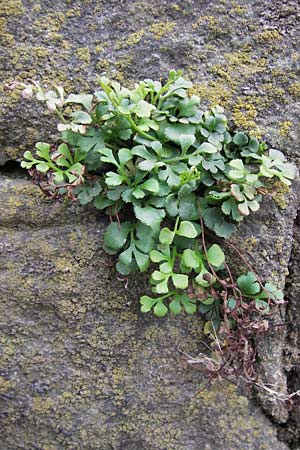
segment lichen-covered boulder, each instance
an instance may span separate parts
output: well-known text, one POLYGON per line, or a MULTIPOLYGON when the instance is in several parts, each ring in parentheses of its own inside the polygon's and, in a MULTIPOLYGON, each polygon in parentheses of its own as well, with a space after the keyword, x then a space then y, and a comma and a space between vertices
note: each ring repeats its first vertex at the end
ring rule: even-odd
MULTIPOLYGON (((246 449, 286 450, 287 446, 276 438, 276 428, 256 405, 232 385, 218 383, 205 387, 206 381, 199 373, 187 365, 184 353, 196 356, 201 346, 202 334, 201 324, 197 316, 186 316, 164 319, 139 314, 138 296, 146 288, 142 278, 131 278, 128 285, 116 275, 110 258, 104 255, 101 245, 104 223, 93 211, 72 207, 43 198, 38 188, 25 179, 1 177, 0 234, 1 245, 0 260, 1 374, 0 378, 1 444, 4 450, 31 449, 159 450, 246 449)), ((279 213, 277 217, 282 224, 282 235, 290 232, 288 222, 279 213)), ((247 236, 249 245, 261 245, 255 234, 247 236)), ((278 246, 283 242, 278 235, 278 246)), ((285 243, 280 250, 285 253, 285 243)), ((279 254, 272 254, 276 261, 279 254)))
POLYGON ((201 97, 204 103, 220 104, 231 112, 234 125, 267 137, 271 144, 282 148, 291 154, 298 149, 298 126, 300 89, 299 72, 299 10, 297 0, 284 0, 241 1, 227 0, 218 2, 189 0, 184 2, 153 0, 147 2, 126 0, 53 1, 7 0, 0 5, 0 38, 2 42, 1 51, 0 92, 1 98, 0 117, 0 161, 19 158, 25 148, 30 147, 38 140, 48 139, 56 130, 52 120, 34 104, 18 100, 18 93, 10 95, 4 92, 4 84, 15 79, 22 80, 35 79, 49 86, 53 83, 62 84, 68 91, 72 89, 88 91, 96 87, 97 75, 105 74, 126 83, 134 83, 137 79, 166 77, 168 70, 181 68, 195 84, 194 89, 201 97))
MULTIPOLYGON (((161 319, 139 314, 138 296, 147 287, 143 279, 118 280, 111 259, 103 253, 101 243, 104 221, 94 210, 49 200, 19 172, 13 173, 5 165, 0 183, 0 259, 1 329, 0 348, 1 444, 5 450, 25 449, 52 450, 64 449, 131 450, 181 450, 288 449, 277 437, 296 447, 300 441, 299 410, 260 393, 260 405, 272 418, 272 423, 257 405, 230 385, 217 384, 203 388, 203 377, 187 365, 185 356, 179 351, 196 356, 203 337, 198 316, 161 319)), ((223 1, 217 2, 188 0, 184 2, 124 0, 48 1, 8 0, 0 4, 0 98, 0 164, 20 159, 23 151, 39 140, 52 140, 56 135, 55 120, 35 102, 20 100, 17 92, 7 92, 3 86, 15 79, 22 81, 34 79, 50 87, 52 83, 63 85, 67 91, 89 91, 95 88, 97 75, 105 74, 124 83, 133 84, 136 79, 165 77, 170 68, 181 69, 194 83, 194 91, 209 105, 222 104, 235 127, 266 138, 270 145, 282 150, 297 163, 299 159, 300 82, 299 77, 299 10, 297 0, 223 1)), ((234 238, 241 250, 250 253, 262 278, 285 284, 294 234, 294 250, 290 264, 288 320, 283 306, 275 318, 269 336, 258 344, 259 368, 262 381, 272 383, 282 393, 299 388, 298 326, 288 325, 298 321, 299 252, 298 225, 294 220, 299 200, 297 183, 287 193, 279 182, 273 190, 273 198, 266 197, 260 212, 244 223, 234 238)))

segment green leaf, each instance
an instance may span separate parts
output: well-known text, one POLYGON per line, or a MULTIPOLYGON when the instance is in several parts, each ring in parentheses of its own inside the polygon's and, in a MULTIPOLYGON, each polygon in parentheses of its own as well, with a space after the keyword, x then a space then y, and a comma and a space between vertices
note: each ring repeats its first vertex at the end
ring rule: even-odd
POLYGON ((232 184, 230 190, 232 196, 238 201, 243 201, 244 199, 244 197, 242 193, 241 194, 240 186, 236 184, 232 184))
POLYGON ((235 134, 233 138, 233 142, 237 145, 241 147, 247 145, 248 141, 248 137, 243 132, 239 132, 235 134))
POLYGON ((154 291, 159 294, 164 294, 169 292, 168 283, 168 281, 169 277, 165 278, 165 279, 155 286, 154 291))
POLYGON ((177 186, 180 184, 180 176, 177 176, 179 175, 175 173, 176 167, 166 166, 166 168, 162 170, 160 170, 158 176, 160 180, 163 180, 167 182, 167 183, 170 187, 177 186))
MULTIPOLYGON (((145 197, 145 194, 143 190, 137 187, 137 188, 132 191, 132 195, 137 199, 140 199, 145 197)), ((125 196, 124 199, 126 202, 125 196)))
POLYGON ((155 109, 155 106, 143 100, 140 100, 134 107, 132 110, 136 115, 142 118, 144 117, 149 118, 153 109, 155 109))
POLYGON ((89 124, 92 122, 92 118, 91 117, 87 112, 81 111, 77 110, 79 111, 74 111, 71 115, 72 119, 73 117, 73 122, 81 124, 89 124))
MULTIPOLYGON (((155 141, 151 142, 151 148, 159 155, 161 155, 162 149, 162 143, 159 141, 155 141)), ((158 130, 158 127, 157 128, 158 130)))
POLYGON ((208 249, 207 254, 207 259, 209 263, 215 267, 220 267, 225 261, 225 255, 220 246, 216 244, 214 244, 208 249))
POLYGON ((218 151, 216 147, 211 144, 207 142, 204 142, 198 147, 197 152, 203 153, 210 154, 216 153, 218 151))
POLYGON ((105 181, 108 186, 119 186, 121 183, 122 185, 123 180, 122 176, 116 173, 112 172, 107 172, 106 176, 105 181))
POLYGON ((210 159, 203 159, 202 164, 203 169, 204 169, 212 173, 212 174, 216 174, 220 171, 224 172, 225 168, 224 159, 218 152, 210 157, 210 159))
POLYGON ((129 149, 125 148, 121 148, 118 152, 118 157, 121 164, 122 165, 124 165, 133 158, 133 155, 129 149))
POLYGON ((169 305, 169 309, 172 314, 176 315, 180 314, 181 310, 181 305, 179 300, 177 299, 179 298, 176 298, 172 300, 169 305))
MULTIPOLYGON (((153 249, 154 245, 154 239, 153 237, 149 232, 146 236, 142 237, 135 241, 136 247, 144 253, 149 254, 149 252, 153 249)), ((144 225, 142 224, 141 224, 139 225, 144 225)))
POLYGON ((150 257, 151 261, 156 263, 158 262, 165 261, 167 259, 166 255, 165 255, 160 252, 156 250, 152 250, 150 253, 150 257))
POLYGON ((238 170, 243 171, 244 171, 244 165, 242 160, 240 159, 234 159, 229 162, 229 164, 230 166, 238 170))
POLYGON ((248 202, 245 202, 238 205, 238 211, 242 216, 246 216, 250 214, 249 213, 248 202))
POLYGON ((156 165, 155 161, 149 160, 144 160, 138 164, 139 169, 146 172, 150 172, 155 166, 156 165))
POLYGON ((195 142, 195 126, 177 123, 174 124, 169 126, 165 128, 164 133, 166 138, 169 140, 178 144, 183 148, 185 148, 191 145, 195 142))
POLYGON ((56 172, 54 176, 54 181, 56 184, 60 184, 64 182, 64 174, 61 172, 56 172))
POLYGON ((56 164, 57 166, 66 167, 68 168, 70 165, 70 163, 65 159, 66 158, 60 157, 56 159, 56 164))
POLYGON ((176 288, 185 289, 188 287, 188 282, 189 280, 187 275, 181 274, 177 274, 173 273, 172 275, 172 279, 173 283, 176 288))
POLYGON ((151 311, 152 307, 156 304, 157 300, 158 299, 154 299, 146 295, 145 295, 140 298, 140 304, 142 305, 141 307, 141 311, 145 313, 151 311))
POLYGON ((153 178, 149 178, 151 179, 146 180, 143 184, 139 185, 140 188, 154 193, 158 193, 159 191, 159 184, 157 180, 153 178))
POLYGON ((149 256, 141 252, 136 248, 135 248, 133 252, 136 260, 137 265, 142 273, 143 272, 149 267, 149 261, 150 263, 149 256))
MULTIPOLYGON (((155 121, 148 118, 143 118, 139 121, 138 126, 138 128, 143 131, 149 131, 150 128, 154 130, 158 130, 159 129, 159 125, 155 121)), ((153 142, 157 142, 159 141, 155 141, 153 142)))
POLYGON ((232 235, 236 228, 236 227, 234 224, 226 222, 223 218, 222 222, 218 223, 216 223, 213 229, 217 236, 227 239, 232 235))
POLYGON ((166 279, 167 277, 167 275, 166 274, 156 270, 152 273, 151 278, 152 280, 156 282, 157 281, 161 281, 166 279))
POLYGON ((190 166, 198 166, 203 160, 203 156, 199 154, 197 156, 197 154, 195 155, 193 154, 189 157, 188 162, 190 166))
POLYGON ((176 234, 189 238, 195 238, 197 235, 198 234, 196 229, 194 225, 190 222, 186 221, 182 221, 180 224, 179 228, 176 233, 176 234))
POLYGON ((222 203, 221 209, 224 214, 227 215, 231 215, 232 219, 236 221, 241 221, 243 218, 238 211, 237 203, 236 202, 234 198, 231 198, 226 201, 222 203))
POLYGON ((215 298, 211 297, 206 298, 206 299, 201 301, 199 307, 199 312, 202 314, 206 314, 209 312, 213 311, 215 307, 215 298))
POLYGON ((137 270, 137 268, 133 261, 132 264, 128 265, 125 265, 120 262, 119 262, 116 264, 116 268, 119 273, 124 276, 126 276, 133 272, 137 270))
POLYGON ((160 302, 159 302, 155 305, 153 310, 155 315, 158 317, 163 317, 167 314, 168 310, 168 309, 161 300, 160 302))
MULTIPOLYGON (((50 144, 42 142, 39 142, 35 144, 35 148, 36 147, 38 151, 37 152, 38 156, 42 157, 45 159, 49 160, 50 158, 49 154, 50 150, 50 144)), ((28 154, 26 153, 27 156, 23 155, 27 158, 28 154)))
POLYGON ((184 308, 187 314, 193 314, 197 311, 197 307, 195 303, 194 304, 195 300, 189 298, 187 295, 183 294, 184 295, 176 295, 175 298, 177 301, 181 301, 180 302, 184 308))
POLYGON ((34 158, 31 152, 29 151, 25 151, 23 155, 23 159, 24 158, 30 161, 34 161, 34 158))
POLYGON ((269 153, 269 157, 273 160, 275 161, 282 162, 286 159, 283 153, 275 149, 270 149, 269 153))
POLYGON ((78 198, 80 202, 80 204, 85 205, 92 201, 94 197, 95 197, 100 193, 102 189, 99 183, 95 183, 94 185, 81 185, 74 189, 74 193, 78 198))
POLYGON ((202 268, 200 273, 199 273, 195 279, 196 283, 202 287, 207 287, 214 283, 215 281, 215 277, 214 277, 204 268, 202 268))
POLYGON ((262 291, 261 295, 260 293, 260 298, 269 298, 280 301, 283 301, 284 297, 284 295, 283 291, 277 288, 274 284, 270 283, 266 283, 264 287, 266 290, 267 291, 262 291))
POLYGON ((145 240, 150 237, 152 238, 156 238, 158 236, 159 232, 159 226, 154 227, 150 227, 145 225, 141 223, 137 223, 136 228, 136 233, 139 239, 144 240, 145 240))
POLYGON ((180 139, 180 143, 183 154, 184 153, 189 149, 191 145, 195 142, 196 138, 194 135, 182 135, 180 139))
POLYGON ((237 304, 236 299, 232 298, 230 298, 229 300, 228 298, 227 305, 230 310, 234 310, 235 309, 237 304))
POLYGON ((173 241, 175 234, 175 233, 170 230, 166 227, 160 231, 159 238, 160 243, 164 245, 170 245, 173 241))
POLYGON ((233 169, 231 170, 229 170, 228 175, 231 179, 235 179, 239 180, 244 178, 247 172, 246 171, 244 167, 243 161, 238 159, 236 159, 229 162, 229 166, 233 167, 233 169))
POLYGON ((139 220, 146 225, 153 227, 159 224, 165 216, 165 211, 162 209, 157 209, 153 207, 149 206, 142 207, 137 205, 134 205, 134 211, 137 219, 139 220))
POLYGON ((106 208, 114 204, 114 201, 107 198, 103 198, 102 196, 99 196, 94 199, 93 204, 97 210, 98 209, 101 210, 106 208))
POLYGON ((196 203, 196 198, 195 194, 191 193, 187 194, 186 194, 180 198, 179 205, 179 214, 180 218, 185 219, 185 220, 198 218, 198 213, 196 203))
POLYGON ((40 172, 44 173, 48 171, 49 169, 49 167, 47 163, 40 163, 36 165, 36 169, 40 172))
POLYGON ((160 267, 160 271, 166 274, 169 274, 171 271, 172 273, 173 265, 172 261, 167 261, 167 262, 160 264, 159 269, 160 267))
POLYGON ((198 268, 200 263, 198 255, 192 250, 190 249, 185 249, 182 256, 182 261, 185 266, 189 268, 196 269, 198 268))
POLYGON ((68 161, 72 164, 74 163, 73 158, 71 153, 67 144, 63 143, 59 145, 57 150, 58 150, 59 153, 65 156, 68 161))
POLYGON ((174 217, 178 214, 177 199, 175 194, 171 194, 167 197, 165 205, 166 209, 166 210, 169 216, 174 217))
POLYGON ((254 295, 260 292, 260 287, 256 277, 252 272, 248 272, 247 274, 243 275, 242 275, 237 279, 238 285, 242 292, 246 295, 254 295))
POLYGON ((102 148, 100 148, 96 151, 102 155, 100 158, 102 162, 110 163, 116 165, 118 168, 119 166, 119 165, 116 160, 111 149, 104 147, 102 148))
POLYGON ((133 252, 132 250, 132 246, 131 246, 119 255, 119 260, 122 264, 126 265, 130 265, 132 261, 132 256, 133 252))
POLYGON ((207 227, 215 232, 218 236, 223 238, 228 239, 235 230, 235 225, 231 223, 226 222, 224 216, 219 208, 215 207, 203 208, 202 217, 203 215, 204 222, 207 227))
POLYGON ((215 333, 215 328, 213 327, 212 322, 211 320, 210 320, 205 323, 203 331, 205 335, 212 336, 213 334, 214 331, 215 333))
POLYGON ((65 103, 71 103, 80 104, 84 106, 87 110, 90 110, 92 105, 93 97, 93 95, 89 94, 80 94, 78 95, 74 94, 70 94, 65 101, 65 103))
POLYGON ((118 250, 123 247, 123 246, 126 242, 131 226, 131 222, 124 222, 119 228, 119 224, 115 222, 112 222, 107 228, 104 237, 104 244, 108 247, 114 250, 118 250))

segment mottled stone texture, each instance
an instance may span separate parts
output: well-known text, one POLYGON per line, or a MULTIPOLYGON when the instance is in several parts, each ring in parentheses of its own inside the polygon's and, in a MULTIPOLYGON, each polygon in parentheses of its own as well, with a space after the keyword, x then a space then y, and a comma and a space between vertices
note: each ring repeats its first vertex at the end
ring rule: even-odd
MULTIPOLYGON (((137 79, 166 77, 169 68, 182 68, 186 76, 195 82, 195 91, 209 104, 221 104, 231 113, 234 124, 267 137, 274 146, 283 148, 291 154, 298 147, 299 104, 300 92, 299 69, 299 23, 300 13, 297 0, 240 0, 202 1, 188 0, 182 2, 159 0, 144 1, 114 0, 57 1, 49 0, 6 0, 0 4, 0 34, 3 56, 0 77, 1 81, 34 79, 50 85, 54 82, 65 86, 68 91, 72 89, 89 90, 96 86, 97 75, 105 74, 131 84, 137 79)), ((5 95, 1 86, 1 112, 3 116, 0 126, 0 153, 2 161, 20 156, 25 147, 30 147, 36 140, 48 138, 56 129, 50 126, 49 117, 34 105, 5 95)))
MULTIPOLYGON (((161 319, 139 314, 138 298, 145 285, 144 278, 131 279, 127 290, 112 268, 112 261, 102 253, 101 242, 105 223, 94 210, 50 202, 25 178, 4 168, 0 183, 0 316, 2 333, 0 340, 1 450, 90 450, 218 450, 252 449, 283 450, 300 444, 299 408, 295 407, 289 412, 285 405, 260 395, 260 405, 281 428, 270 421, 254 401, 246 398, 232 386, 218 385, 201 390, 202 380, 199 374, 188 367, 177 347, 193 355, 197 355, 202 335, 199 317, 186 317, 161 319)), ((180 68, 195 84, 194 89, 203 99, 203 104, 224 106, 234 125, 266 138, 271 145, 282 150, 294 161, 298 161, 300 94, 299 65, 299 9, 297 0, 192 1, 68 0, 7 0, 0 3, 0 66, 0 164, 20 158, 24 150, 39 140, 49 140, 56 133, 54 120, 33 102, 18 100, 18 93, 6 94, 2 85, 13 80, 36 79, 50 86, 52 82, 64 85, 69 93, 72 89, 89 91, 95 87, 97 75, 104 74, 130 84, 139 79, 165 77, 170 68, 180 68)), ((260 212, 244 223, 234 239, 243 250, 251 254, 263 279, 273 279, 284 287, 293 239, 293 222, 296 215, 299 188, 296 182, 289 193, 278 183, 272 197, 266 197, 260 212)), ((294 226, 294 250, 290 264, 288 320, 293 323, 290 327, 274 326, 268 338, 258 343, 259 365, 262 381, 277 384, 280 391, 299 389, 299 338, 297 322, 299 318, 299 232, 297 222, 294 226)), ((283 307, 273 321, 278 324, 286 321, 283 307)))
MULTIPOLYGON (((145 287, 142 279, 131 280, 127 291, 112 269, 110 259, 104 255, 101 246, 103 225, 92 212, 79 211, 43 198, 39 190, 27 180, 1 177, 0 231, 1 245, 0 263, 1 327, 1 375, 0 379, 2 436, 2 448, 6 450, 25 449, 67 449, 128 450, 173 449, 180 450, 251 449, 282 450, 288 448, 277 440, 275 428, 257 407, 232 386, 218 385, 202 390, 200 374, 188 367, 178 349, 193 355, 197 354, 202 337, 201 326, 198 316, 162 319, 141 315, 138 310, 138 297, 145 287)), ((278 241, 284 254, 287 248, 281 236, 290 232, 289 222, 276 210, 276 218, 283 226, 278 228, 278 241)), ((271 268, 278 257, 276 249, 272 255, 271 268)), ((252 233, 249 237, 252 244, 256 239, 252 233)))

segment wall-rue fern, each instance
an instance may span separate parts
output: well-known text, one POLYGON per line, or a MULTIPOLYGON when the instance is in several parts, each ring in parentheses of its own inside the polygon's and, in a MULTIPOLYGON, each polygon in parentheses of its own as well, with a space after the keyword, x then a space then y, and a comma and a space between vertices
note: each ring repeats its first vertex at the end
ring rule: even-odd
POLYGON ((117 270, 126 276, 135 271, 145 272, 151 263, 157 265, 150 278, 153 296, 143 295, 140 300, 142 312, 153 311, 156 316, 163 317, 169 312, 179 314, 182 310, 189 314, 199 311, 206 319, 205 330, 208 334, 223 327, 234 330, 251 310, 252 318, 268 312, 270 305, 282 301, 283 293, 270 283, 264 284, 250 271, 234 280, 219 240, 207 245, 204 232, 208 229, 216 237, 227 239, 234 231, 238 223, 251 213, 258 210, 264 191, 264 178, 277 178, 288 186, 296 173, 294 167, 286 161, 283 153, 272 149, 267 152, 266 144, 241 132, 230 132, 222 107, 217 107, 209 111, 201 111, 199 98, 188 93, 191 83, 183 78, 180 71, 171 71, 166 84, 148 79, 140 82, 131 90, 105 78, 99 79, 100 89, 93 94, 72 94, 66 97, 62 86, 46 92, 37 84, 24 85, 23 96, 30 98, 33 94, 60 118, 58 129, 61 133, 60 144, 37 143, 35 152, 26 151, 22 164, 39 183, 48 194, 54 197, 67 195, 72 200, 76 199, 83 205, 90 203, 107 214, 111 220, 104 237, 104 248, 110 255, 118 255, 117 270))

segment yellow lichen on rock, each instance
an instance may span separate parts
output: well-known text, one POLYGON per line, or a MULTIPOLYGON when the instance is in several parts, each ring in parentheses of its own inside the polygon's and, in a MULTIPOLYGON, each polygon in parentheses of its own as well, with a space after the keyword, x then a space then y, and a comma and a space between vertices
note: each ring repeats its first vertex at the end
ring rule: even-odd
POLYGON ((284 137, 288 135, 291 127, 292 127, 293 123, 294 122, 288 121, 284 121, 280 124, 279 135, 284 137))
POLYGON ((7 16, 14 16, 24 14, 24 9, 23 4, 21 0, 3 0, 0 4, 0 15, 7 16))
POLYGON ((162 22, 154 23, 149 27, 149 31, 154 34, 154 39, 159 40, 163 37, 173 32, 174 29, 176 25, 176 22, 165 21, 167 22, 162 22))
POLYGON ((234 123, 236 127, 249 131, 250 135, 254 135, 258 138, 261 138, 262 131, 255 121, 258 113, 256 107, 260 100, 258 98, 251 96, 242 96, 237 98, 235 102, 234 102, 232 115, 234 123))
POLYGON ((88 47, 80 47, 82 48, 77 48, 75 52, 76 56, 83 62, 87 64, 89 64, 91 59, 90 51, 88 47))
POLYGON ((274 29, 270 29, 272 30, 266 30, 262 32, 257 35, 256 40, 261 43, 271 43, 274 41, 283 39, 283 37, 278 30, 274 29))
POLYGON ((224 107, 228 107, 230 100, 232 97, 232 91, 224 82, 218 81, 209 81, 211 82, 194 83, 193 87, 189 90, 189 95, 198 95, 202 102, 207 102, 211 106, 215 106, 219 105, 224 107))
POLYGON ((290 189, 287 185, 280 181, 277 181, 272 184, 271 189, 271 194, 278 207, 282 210, 286 209, 289 203, 288 196, 290 189))
POLYGON ((126 44, 129 45, 133 45, 139 43, 143 36, 145 32, 142 28, 141 30, 135 32, 129 35, 129 36, 126 41, 126 44))
POLYGON ((293 97, 298 98, 300 97, 300 81, 297 81, 293 83, 288 87, 288 91, 293 97))

